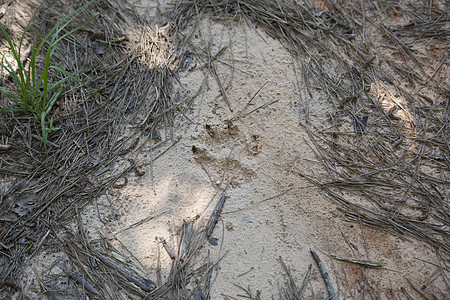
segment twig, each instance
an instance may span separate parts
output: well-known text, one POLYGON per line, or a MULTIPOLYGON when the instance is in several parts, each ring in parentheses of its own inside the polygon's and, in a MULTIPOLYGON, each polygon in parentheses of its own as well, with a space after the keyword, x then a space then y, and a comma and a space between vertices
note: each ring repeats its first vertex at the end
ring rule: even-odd
POLYGON ((372 268, 382 268, 384 265, 381 263, 368 260, 362 260, 349 257, 344 257, 331 254, 332 257, 338 260, 361 265, 372 268))
POLYGON ((172 260, 174 260, 176 257, 173 251, 167 243, 165 239, 162 237, 159 238, 159 239, 163 246, 166 251, 172 260))
POLYGON ((168 210, 166 210, 156 215, 153 214, 139 221, 134 223, 123 229, 117 232, 116 233, 116 234, 121 233, 130 229, 136 228, 137 227, 143 224, 156 218, 158 218, 168 212, 168 210))
POLYGON ((89 283, 80 275, 76 273, 66 270, 65 273, 81 284, 84 288, 94 295, 99 297, 99 299, 106 299, 96 288, 89 283))
POLYGON ((161 264, 160 249, 159 242, 157 238, 156 237, 157 251, 157 265, 156 269, 157 281, 157 285, 158 287, 161 286, 162 282, 161 268, 161 264))
POLYGON ((216 224, 220 213, 227 198, 226 196, 222 195, 217 204, 214 211, 209 220, 206 232, 206 236, 209 237, 210 237, 216 224))
POLYGON ((327 271, 324 265, 314 250, 310 249, 310 251, 314 259, 318 266, 322 276, 325 282, 328 292, 329 296, 331 300, 336 300, 334 289, 327 271))
POLYGON ((280 100, 274 100, 270 102, 262 105, 258 107, 243 115, 236 117, 229 121, 233 121, 241 119, 258 110, 262 108, 264 108, 273 104, 279 101, 280 100))
POLYGON ((417 293, 423 298, 425 299, 429 299, 429 297, 428 297, 421 291, 415 287, 407 277, 405 279, 414 290, 417 293))
POLYGON ((133 274, 130 272, 123 269, 115 263, 110 260, 102 255, 98 253, 94 253, 96 257, 106 265, 112 268, 118 272, 122 275, 128 280, 133 283, 137 286, 142 290, 146 292, 150 292, 154 290, 156 288, 156 284, 152 281, 141 276, 137 274, 133 274))
MULTIPOLYGON (((254 94, 247 103, 241 111, 242 112, 244 112, 246 109, 251 103, 258 94, 265 86, 268 82, 267 80, 254 94)), ((239 114, 234 117, 229 120, 232 121, 239 117, 239 114)))

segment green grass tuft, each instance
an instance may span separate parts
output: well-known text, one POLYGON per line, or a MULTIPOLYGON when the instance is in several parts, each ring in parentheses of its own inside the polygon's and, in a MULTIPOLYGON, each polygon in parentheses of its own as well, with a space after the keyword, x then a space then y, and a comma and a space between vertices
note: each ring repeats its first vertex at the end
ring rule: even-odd
POLYGON ((92 17, 76 28, 66 32, 64 30, 92 1, 90 1, 72 13, 63 18, 38 42, 34 35, 30 57, 25 64, 21 59, 21 51, 23 42, 28 31, 33 21, 40 10, 44 2, 42 2, 27 25, 19 41, 19 45, 15 45, 2 24, 0 24, 0 29, 4 36, 10 48, 10 54, 18 67, 17 71, 14 70, 13 65, 2 56, 0 63, 1 71, 6 71, 12 79, 16 90, 12 92, 0 87, 0 91, 2 92, 13 101, 12 107, 0 108, 2 111, 19 112, 23 112, 29 114, 40 124, 44 150, 47 151, 47 142, 49 133, 59 128, 53 127, 53 118, 47 118, 54 104, 64 91, 64 87, 67 81, 71 80, 75 80, 86 86, 77 76, 87 70, 85 69, 74 73, 70 73, 52 64, 52 56, 58 43, 69 35, 78 30, 97 16, 92 17), (64 78, 54 82, 54 77, 57 71, 64 74, 64 78), (37 64, 37 58, 41 55, 45 57, 43 66, 37 64), (38 66, 43 70, 38 75, 38 66))

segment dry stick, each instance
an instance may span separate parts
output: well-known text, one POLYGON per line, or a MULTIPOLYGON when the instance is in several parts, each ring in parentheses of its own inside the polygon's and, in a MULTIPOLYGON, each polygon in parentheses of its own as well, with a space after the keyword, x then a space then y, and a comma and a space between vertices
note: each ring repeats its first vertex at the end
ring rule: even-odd
POLYGON ((435 71, 425 83, 417 92, 418 93, 424 88, 427 86, 428 86, 428 84, 434 77, 438 72, 444 64, 449 56, 449 54, 446 55, 446 56, 440 64, 436 69, 435 71))
POLYGON ((106 299, 96 288, 89 283, 80 275, 76 273, 66 270, 65 273, 81 284, 84 288, 94 295, 99 297, 99 299, 106 299))
MULTIPOLYGON (((153 170, 153 162, 155 161, 163 155, 179 142, 182 139, 180 138, 176 139, 171 145, 162 152, 159 154, 154 158, 150 157, 150 163, 151 172, 150 170, 152 184, 152 188, 156 196, 156 194, 154 181, 153 170)), ((147 164, 143 164, 143 166, 149 165, 147 164)), ((151 153, 153 153, 153 150, 151 150, 151 153)))
MULTIPOLYGON (((303 100, 302 93, 302 91, 300 81, 297 70, 296 69, 296 63, 294 59, 293 66, 293 70, 295 75, 296 83, 297 84, 293 83, 295 88, 297 89, 297 91, 299 99, 299 103, 304 105, 305 109, 305 123, 309 123, 310 112, 309 101, 303 100)), ((304 73, 304 69, 302 73, 303 86, 307 86, 307 89, 309 93, 309 88, 304 76, 308 76, 304 73)), ((298 113, 299 117, 300 120, 300 113, 298 113)), ((303 64, 301 68, 302 70, 303 66, 303 64)))
POLYGON ((159 239, 160 243, 161 243, 168 254, 173 261, 176 257, 173 251, 169 245, 168 245, 166 241, 163 237, 159 237, 159 239))
POLYGON ((216 182, 213 180, 208 171, 204 165, 200 160, 196 160, 196 161, 201 167, 203 171, 204 171, 208 178, 213 188, 216 188, 216 182))
POLYGON ((210 71, 211 71, 218 84, 222 95, 230 111, 233 112, 233 110, 231 107, 227 93, 217 73, 216 69, 214 65, 211 65, 210 67, 210 71))
POLYGON ((35 251, 32 253, 28 259, 29 259, 30 262, 31 260, 31 259, 39 250, 45 240, 49 234, 50 232, 50 230, 47 231, 47 232, 39 242, 37 246, 36 247, 35 251))
POLYGON ((223 195, 222 195, 218 202, 214 211, 209 220, 206 232, 206 237, 208 237, 209 238, 212 233, 214 228, 216 224, 220 213, 227 198, 227 196, 223 195))
MULTIPOLYGON (((233 63, 228 63, 222 60, 217 60, 217 62, 222 64, 228 67, 230 67, 230 69, 238 71, 251 77, 252 78, 256 77, 255 76, 254 74, 243 70, 234 66, 234 63, 235 61, 240 62, 242 62, 242 60, 232 59, 234 60, 231 60, 233 63)), ((244 62, 246 62, 245 60, 244 62)))
POLYGON ((248 286, 248 289, 245 288, 237 284, 233 284, 237 287, 244 291, 247 295, 243 295, 237 294, 238 297, 247 298, 252 300, 256 300, 260 299, 259 294, 258 290, 257 293, 256 297, 253 297, 253 295, 250 286, 248 286))
POLYGON ((141 276, 137 274, 134 274, 130 272, 123 269, 115 263, 107 258, 98 253, 93 253, 96 257, 106 265, 112 268, 118 272, 122 275, 128 280, 133 283, 137 286, 142 290, 146 292, 150 292, 154 290, 156 288, 156 284, 152 281, 141 276))
POLYGON ((409 295, 404 287, 401 287, 401 290, 408 300, 415 300, 409 295))
MULTIPOLYGON (((290 268, 288 268, 280 256, 279 259, 278 259, 284 270, 288 278, 288 291, 291 293, 295 300, 296 299, 302 299, 302 296, 301 289, 298 288, 293 278, 291 273, 290 268)), ((305 280, 302 282, 305 283, 305 280)), ((311 264, 310 267, 311 269, 311 264)))
MULTIPOLYGON (((278 194, 264 199, 258 202, 251 206, 238 209, 230 211, 223 212, 222 214, 229 214, 245 210, 253 208, 257 205, 258 205, 267 201, 269 201, 275 199, 284 195, 290 191, 293 190, 293 187, 290 188, 278 194)), ((312 186, 304 187, 307 188, 311 188, 316 187, 311 185, 312 186)))
POLYGON ((274 100, 270 102, 262 105, 245 114, 240 116, 236 118, 234 118, 234 120, 238 120, 243 118, 254 112, 258 110, 266 107, 278 102, 280 100, 274 100))
POLYGON ((209 62, 206 62, 204 66, 207 66, 209 70, 215 79, 217 83, 218 84, 222 95, 230 111, 233 112, 233 110, 230 103, 225 89, 219 77, 215 67, 213 63, 213 61, 225 51, 228 47, 229 46, 223 46, 212 58, 210 51, 207 51, 208 61, 209 62))
POLYGON ((206 299, 210 299, 211 282, 213 269, 216 264, 214 264, 210 266, 208 271, 207 272, 206 276, 205 285, 204 291, 205 291, 207 295, 206 294, 206 299))
POLYGON ((338 260, 356 264, 361 265, 372 268, 382 268, 384 265, 381 263, 373 261, 367 260, 362 260, 349 257, 344 257, 331 254, 332 257, 338 260))
POLYGON ((422 297, 427 300, 428 299, 430 298, 428 297, 421 291, 415 287, 407 277, 405 278, 406 280, 413 289, 422 297))
POLYGON ((114 234, 116 234, 121 233, 130 229, 136 228, 137 227, 147 222, 156 218, 158 218, 168 212, 170 210, 166 210, 156 215, 152 214, 149 216, 138 221, 119 231, 114 234))
POLYGON ((331 300, 336 300, 334 289, 327 271, 324 265, 314 250, 310 249, 310 251, 314 259, 318 266, 322 276, 324 280, 331 300))
POLYGON ((156 238, 157 250, 157 265, 156 269, 157 281, 157 285, 158 287, 161 286, 162 282, 161 268, 161 264, 160 249, 158 238, 156 238))
POLYGON ((171 144, 171 145, 162 152, 156 156, 153 160, 154 161, 161 157, 163 155, 167 152, 181 140, 181 138, 180 138, 176 140, 171 144))
POLYGON ((310 279, 312 268, 312 264, 310 264, 307 272, 304 278, 301 286, 300 289, 299 293, 300 297, 303 297, 303 295, 307 287, 307 284, 310 279))
POLYGON ((249 269, 249 270, 242 273, 236 276, 236 278, 239 278, 246 275, 251 272, 256 268, 252 267, 249 269))
MULTIPOLYGON (((352 250, 353 255, 355 255, 355 252, 352 246, 352 245, 345 235, 341 230, 339 227, 339 230, 344 238, 344 239, 350 248, 351 252, 352 250)), ((365 272, 363 268, 364 267, 360 265, 360 268, 361 274, 366 283, 368 284, 366 278, 365 272)), ((346 283, 348 286, 348 281, 347 276, 344 268, 344 274, 346 283)), ((350 259, 353 260, 353 258, 350 259)))
MULTIPOLYGON (((34 214, 33 219, 33 220, 40 215, 43 211, 47 209, 47 207, 55 201, 59 199, 60 196, 72 188, 76 183, 72 183, 71 185, 67 186, 61 190, 60 191, 59 193, 46 202, 46 204, 42 206, 40 210, 36 213, 34 214)), ((80 178, 75 182, 79 182, 82 178, 80 178)), ((76 165, 74 163, 71 168, 72 168, 76 165)), ((101 125, 101 127, 105 126, 106 125, 101 125)), ((88 138, 85 139, 88 140, 88 138)))
MULTIPOLYGON (((119 238, 109 229, 108 228, 108 232, 112 235, 112 238, 109 238, 109 240, 113 239, 117 241, 124 250, 139 264, 140 268, 141 271, 145 270, 145 268, 141 262, 119 238)), ((101 233, 102 239, 105 241, 108 239, 101 233)), ((117 252, 119 251, 115 250, 113 250, 117 252)), ((108 242, 108 246, 110 245, 108 242)), ((113 248, 112 245, 111 248, 113 248)))
POLYGON ((208 62, 204 63, 203 65, 199 67, 201 69, 207 67, 211 67, 213 62, 216 60, 218 60, 218 58, 229 46, 223 46, 215 55, 211 57, 211 53, 209 51, 202 49, 200 50, 203 52, 208 56, 208 62))
MULTIPOLYGON (((245 110, 251 103, 257 95, 265 86, 268 82, 267 80, 254 94, 241 111, 242 112, 246 111, 245 110)), ((230 119, 230 121, 234 121, 235 119, 239 118, 239 114, 236 115, 236 116, 230 119)))
POLYGON ((440 272, 439 268, 435 268, 437 269, 431 274, 427 280, 427 282, 422 285, 421 289, 424 290, 433 282, 438 278, 440 277, 440 272))
MULTIPOLYGON (((65 239, 62 239, 56 235, 56 239, 57 239, 62 243, 60 244, 65 244, 64 252, 70 257, 72 261, 76 262, 81 269, 86 272, 85 276, 90 278, 91 282, 96 282, 97 280, 92 276, 93 274, 87 269, 87 265, 83 263, 80 256, 88 257, 91 258, 90 254, 83 250, 88 250, 82 247, 82 249, 78 248, 76 244, 84 243, 80 240, 75 240, 76 236, 72 234, 72 239, 69 241, 65 239)), ((83 277, 66 269, 63 265, 59 264, 59 265, 64 272, 78 281, 90 291, 94 292, 87 288, 85 284, 88 284, 87 280, 83 277), (83 279, 80 282, 81 277, 83 279), (74 276, 71 275, 76 275, 74 276)))

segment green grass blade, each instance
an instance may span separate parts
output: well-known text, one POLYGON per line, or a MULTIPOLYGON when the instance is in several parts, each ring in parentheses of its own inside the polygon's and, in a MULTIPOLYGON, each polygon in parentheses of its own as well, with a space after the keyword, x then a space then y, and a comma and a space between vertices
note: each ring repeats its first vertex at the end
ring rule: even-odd
POLYGON ((63 90, 59 90, 58 92, 53 95, 52 96, 49 101, 48 104, 48 105, 43 112, 45 115, 46 116, 50 111, 54 104, 61 94, 62 94, 63 90))
MULTIPOLYGON (((16 90, 16 94, 13 98, 11 92, 5 93, 9 97, 13 99, 18 103, 20 103, 27 107, 29 106, 29 97, 27 97, 28 93, 26 82, 22 81, 21 77, 18 76, 14 70, 11 64, 6 60, 6 65, 2 63, 1 64, 2 68, 6 70, 11 77, 15 85, 16 90)), ((19 68, 19 71, 18 69, 19 75, 24 75, 19 68)))
MULTIPOLYGON (((59 21, 57 23, 45 36, 37 48, 39 50, 43 48, 45 44, 49 39, 52 36, 50 44, 50 48, 51 48, 57 44, 60 40, 64 38, 69 34, 74 32, 76 30, 71 30, 71 31, 58 38, 59 33, 75 19, 85 8, 91 4, 95 0, 91 1, 90 1, 76 10, 59 21)), ((80 26, 75 29, 77 30, 82 27, 80 27, 80 26)))
POLYGON ((23 41, 25 38, 25 36, 28 31, 28 30, 33 22, 36 16, 42 7, 45 1, 45 0, 41 2, 41 3, 36 10, 32 16, 25 29, 21 36, 18 48, 19 48, 19 57, 20 55, 20 50, 22 46, 23 41))
MULTIPOLYGON (((25 81, 25 78, 23 72, 23 66, 22 62, 20 58, 20 47, 18 51, 15 46, 3 25, 0 22, 0 28, 5 38, 6 39, 11 51, 11 55, 13 56, 13 59, 17 62, 18 66, 18 72, 20 77, 20 81, 15 81, 16 83, 25 81)), ((12 71, 14 69, 12 68, 8 61, 7 62, 11 68, 12 71)))
POLYGON ((90 18, 77 27, 66 33, 59 38, 54 42, 58 43, 58 42, 63 39, 74 32, 80 29, 90 22, 91 21, 96 18, 100 15, 102 14, 107 10, 103 11, 90 18))
POLYGON ((6 96, 14 100, 15 102, 20 103, 20 97, 16 94, 9 91, 5 89, 0 87, 0 92, 4 93, 6 96))
POLYGON ((43 113, 41 113, 41 128, 43 141, 44 149, 47 153, 47 146, 46 148, 48 133, 48 129, 45 123, 45 119, 46 115, 43 113))
POLYGON ((0 63, 3 69, 5 69, 12 78, 12 79, 14 82, 15 83, 20 83, 20 79, 17 75, 10 63, 5 59, 6 63, 5 65, 3 62, 0 63))

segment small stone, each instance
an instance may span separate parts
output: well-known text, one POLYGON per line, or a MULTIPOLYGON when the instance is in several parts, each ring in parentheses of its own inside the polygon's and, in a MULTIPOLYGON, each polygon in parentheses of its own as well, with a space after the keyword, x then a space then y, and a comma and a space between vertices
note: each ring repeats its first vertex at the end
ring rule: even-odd
POLYGON ((218 245, 218 242, 217 238, 213 237, 212 236, 209 240, 209 242, 211 245, 216 246, 218 245))
POLYGON ((229 231, 233 231, 234 230, 234 226, 233 223, 229 222, 227 222, 226 225, 226 229, 229 231))
POLYGON ((151 133, 151 137, 154 142, 158 142, 162 140, 160 131, 156 130, 152 132, 151 133))

